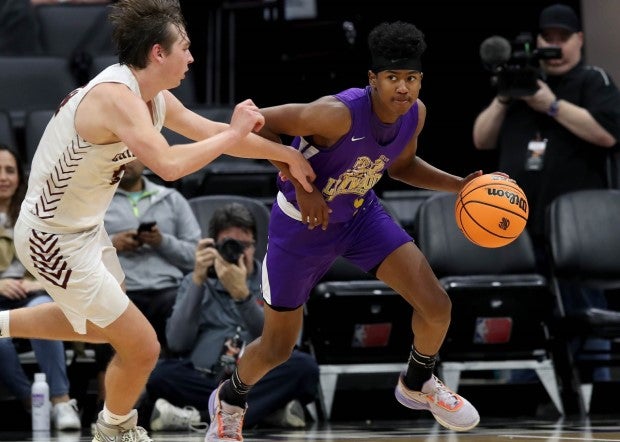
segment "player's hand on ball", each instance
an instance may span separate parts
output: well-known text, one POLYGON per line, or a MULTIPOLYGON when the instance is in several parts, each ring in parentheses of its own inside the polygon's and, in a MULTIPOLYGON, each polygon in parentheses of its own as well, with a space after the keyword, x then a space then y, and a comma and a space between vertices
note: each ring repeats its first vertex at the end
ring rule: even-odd
POLYGON ((467 184, 476 178, 482 175, 482 170, 479 170, 471 173, 461 180, 459 191, 463 189, 467 184))

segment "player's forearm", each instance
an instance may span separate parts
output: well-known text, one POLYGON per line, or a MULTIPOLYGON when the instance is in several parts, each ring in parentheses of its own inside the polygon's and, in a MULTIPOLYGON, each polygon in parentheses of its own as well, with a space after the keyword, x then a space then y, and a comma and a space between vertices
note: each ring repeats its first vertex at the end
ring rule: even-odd
POLYGON ((250 132, 241 142, 232 145, 227 149, 226 154, 237 157, 245 158, 264 159, 290 164, 294 157, 296 150, 291 147, 270 140, 250 132))
POLYGON ((194 172, 199 170, 227 151, 230 146, 240 142, 240 137, 233 130, 226 130, 207 139, 188 144, 174 145, 164 149, 147 151, 142 155, 138 157, 148 168, 163 179, 169 181, 173 181, 194 172))

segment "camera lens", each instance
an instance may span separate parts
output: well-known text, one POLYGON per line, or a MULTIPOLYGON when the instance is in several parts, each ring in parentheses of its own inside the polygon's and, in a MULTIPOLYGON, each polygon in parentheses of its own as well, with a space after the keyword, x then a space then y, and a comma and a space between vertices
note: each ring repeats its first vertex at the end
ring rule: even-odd
POLYGON ((239 241, 231 238, 227 238, 220 242, 215 245, 222 258, 228 262, 236 264, 239 258, 243 253, 245 249, 244 245, 239 241))

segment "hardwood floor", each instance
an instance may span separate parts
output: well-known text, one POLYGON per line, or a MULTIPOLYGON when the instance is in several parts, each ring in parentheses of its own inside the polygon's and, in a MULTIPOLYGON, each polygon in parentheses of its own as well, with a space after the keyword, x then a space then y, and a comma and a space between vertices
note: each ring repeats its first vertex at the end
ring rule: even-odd
MULTIPOLYGON (((247 431, 244 436, 246 442, 278 441, 301 442, 356 442, 418 441, 433 442, 504 442, 510 441, 525 442, 577 442, 581 441, 620 442, 620 419, 611 417, 592 419, 553 419, 549 420, 529 419, 484 419, 476 429, 465 433, 458 433, 446 430, 430 419, 352 422, 313 422, 304 430, 289 431, 280 429, 262 429, 247 431)), ((8 432, 0 433, 0 440, 4 442, 86 442, 92 439, 86 431, 82 433, 76 432, 52 433, 48 435, 34 435, 30 432, 8 432)), ((151 433, 154 442, 202 442, 205 434, 189 432, 151 433)))

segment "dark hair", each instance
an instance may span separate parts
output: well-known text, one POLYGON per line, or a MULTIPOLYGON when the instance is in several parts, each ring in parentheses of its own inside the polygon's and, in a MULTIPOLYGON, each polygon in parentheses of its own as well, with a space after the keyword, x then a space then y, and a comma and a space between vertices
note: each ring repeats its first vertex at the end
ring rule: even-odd
POLYGON ((220 232, 231 227, 236 227, 252 233, 253 238, 256 238, 256 225, 255 218, 247 207, 240 203, 234 202, 225 205, 215 210, 209 223, 209 237, 216 239, 220 232))
POLYGON ((7 214, 10 225, 13 226, 16 221, 20 211, 21 205, 25 196, 27 185, 27 177, 25 176, 24 167, 21 157, 16 150, 4 144, 0 144, 0 151, 5 151, 12 155, 16 163, 18 175, 18 184, 15 192, 10 202, 8 212, 7 214))
POLYGON ((177 28, 181 33, 186 34, 186 24, 178 0, 118 0, 110 6, 111 10, 109 18, 114 28, 112 36, 116 46, 119 62, 140 69, 147 67, 149 51, 156 44, 161 44, 165 50, 169 51, 176 40, 178 34, 173 32, 173 27, 177 28))
POLYGON ((414 58, 419 59, 426 48, 426 44, 424 39, 424 35, 415 25, 401 21, 397 21, 392 23, 384 22, 373 28, 368 37, 368 45, 372 58, 380 57, 388 59, 395 59, 414 58))

